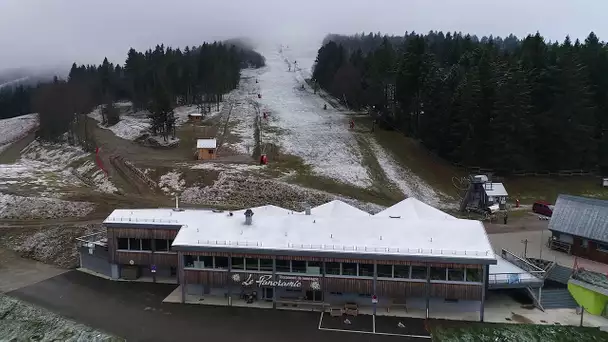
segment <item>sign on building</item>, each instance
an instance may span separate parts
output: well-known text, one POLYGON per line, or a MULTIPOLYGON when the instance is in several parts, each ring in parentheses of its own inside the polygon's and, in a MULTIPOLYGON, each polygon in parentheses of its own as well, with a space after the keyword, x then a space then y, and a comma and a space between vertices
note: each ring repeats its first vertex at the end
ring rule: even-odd
POLYGON ((272 287, 286 288, 299 289, 303 288, 303 283, 308 283, 311 289, 316 290, 320 290, 321 288, 319 278, 313 277, 278 275, 273 278, 273 275, 247 274, 233 273, 232 278, 233 282, 239 283, 243 286, 272 287))

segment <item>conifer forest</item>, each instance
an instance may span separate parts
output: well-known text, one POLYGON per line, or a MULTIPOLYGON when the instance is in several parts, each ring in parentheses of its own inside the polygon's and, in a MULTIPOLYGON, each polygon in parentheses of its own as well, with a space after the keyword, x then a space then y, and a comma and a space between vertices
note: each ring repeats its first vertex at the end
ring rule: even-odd
POLYGON ((549 42, 538 33, 521 39, 511 35, 506 38, 470 36, 459 33, 431 32, 427 34, 407 33, 403 36, 385 36, 378 34, 359 34, 351 36, 328 35, 318 51, 313 77, 315 83, 356 111, 365 109, 386 129, 397 130, 421 143, 430 151, 454 163, 491 169, 498 173, 559 171, 564 170, 607 171, 608 162, 608 46, 592 32, 583 42, 566 37, 563 42, 549 42))

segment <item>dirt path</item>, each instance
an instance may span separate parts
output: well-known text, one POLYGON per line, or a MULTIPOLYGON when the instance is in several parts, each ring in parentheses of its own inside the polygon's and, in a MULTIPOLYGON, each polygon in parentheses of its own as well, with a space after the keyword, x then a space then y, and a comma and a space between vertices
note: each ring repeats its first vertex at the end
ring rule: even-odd
POLYGON ((35 140, 35 131, 33 131, 27 135, 23 138, 11 144, 7 149, 0 153, 0 164, 11 164, 15 162, 19 159, 21 155, 21 151, 32 142, 35 140))

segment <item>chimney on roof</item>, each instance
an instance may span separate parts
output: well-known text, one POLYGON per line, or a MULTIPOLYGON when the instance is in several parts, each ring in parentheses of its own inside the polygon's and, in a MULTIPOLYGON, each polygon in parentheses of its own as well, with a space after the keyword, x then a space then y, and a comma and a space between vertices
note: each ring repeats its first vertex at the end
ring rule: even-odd
POLYGON ((245 216, 245 224, 247 225, 251 225, 252 223, 252 217, 254 214, 252 210, 251 209, 247 209, 244 214, 245 216))
POLYGON ((305 204, 305 214, 307 215, 311 215, 311 206, 309 204, 305 204))

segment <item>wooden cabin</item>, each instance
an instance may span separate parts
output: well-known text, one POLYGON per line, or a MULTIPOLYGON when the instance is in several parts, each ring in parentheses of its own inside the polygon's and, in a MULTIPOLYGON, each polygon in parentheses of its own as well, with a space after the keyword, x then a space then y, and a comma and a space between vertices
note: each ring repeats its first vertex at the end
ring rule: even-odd
POLYGON ((217 154, 216 151, 217 146, 217 142, 215 138, 208 138, 204 139, 197 139, 197 160, 206 160, 215 159, 217 154))
POLYGON ((190 123, 195 124, 200 124, 202 121, 202 114, 198 113, 192 113, 187 115, 190 123))

